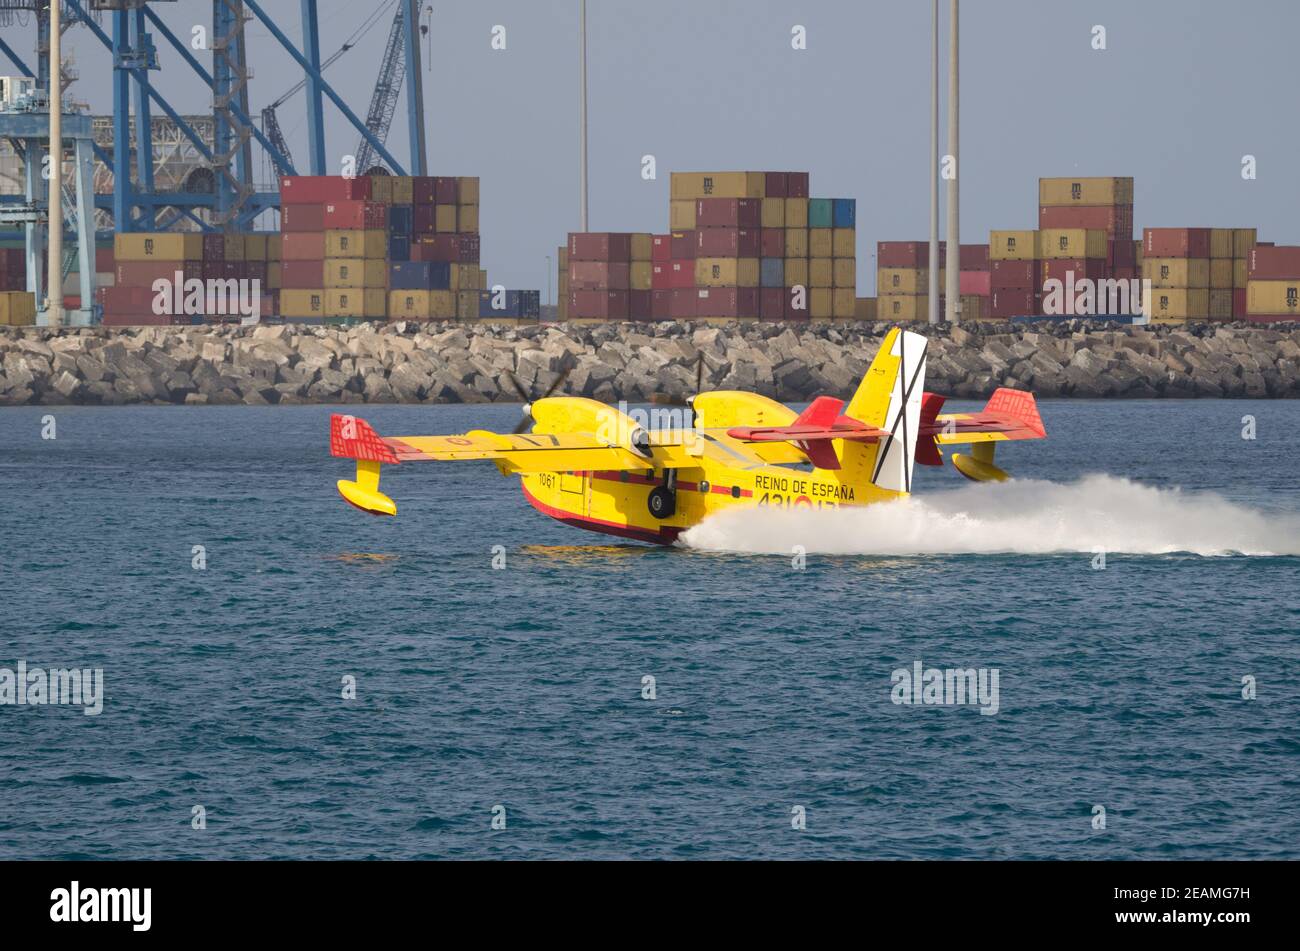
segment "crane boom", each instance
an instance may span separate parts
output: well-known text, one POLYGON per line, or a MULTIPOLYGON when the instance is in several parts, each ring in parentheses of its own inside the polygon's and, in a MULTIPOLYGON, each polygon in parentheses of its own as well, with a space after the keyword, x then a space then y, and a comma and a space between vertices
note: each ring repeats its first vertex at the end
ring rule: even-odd
MULTIPOLYGON (((385 143, 395 113, 407 66, 403 52, 405 24, 403 5, 399 3, 392 25, 378 79, 372 97, 365 124, 367 129, 379 143, 385 143)), ((371 167, 375 159, 375 150, 366 138, 362 138, 357 150, 357 172, 364 175, 371 167)))

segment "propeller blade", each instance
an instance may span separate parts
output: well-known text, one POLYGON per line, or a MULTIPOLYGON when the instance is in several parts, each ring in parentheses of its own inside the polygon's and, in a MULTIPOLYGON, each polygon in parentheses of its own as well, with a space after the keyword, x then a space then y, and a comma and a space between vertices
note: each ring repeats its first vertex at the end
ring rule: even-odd
POLYGON ((522 385, 513 373, 508 373, 509 377, 515 389, 525 403, 530 402, 532 398, 530 394, 526 392, 522 385))
POLYGON ((546 391, 543 398, 551 397, 563 384, 566 380, 570 372, 570 369, 563 369, 559 374, 555 380, 546 391))

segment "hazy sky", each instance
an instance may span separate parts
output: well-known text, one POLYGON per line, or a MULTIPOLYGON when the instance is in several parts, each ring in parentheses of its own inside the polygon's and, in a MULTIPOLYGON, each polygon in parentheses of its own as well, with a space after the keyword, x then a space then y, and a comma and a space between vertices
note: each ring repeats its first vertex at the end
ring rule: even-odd
MULTIPOLYGON (((962 6, 962 241, 985 242, 989 228, 1035 228, 1039 175, 1134 175, 1136 226, 1145 226, 1259 226, 1261 239, 1300 244, 1300 124, 1295 116, 1300 67, 1293 42, 1300 31, 1300 4, 1287 0, 967 0, 962 6), (1244 154, 1257 156, 1258 180, 1240 177, 1244 154), (1091 49, 1093 25, 1106 26, 1107 50, 1091 49)), ((813 196, 857 198, 860 294, 874 292, 875 241, 927 238, 930 3, 925 0, 589 0, 591 229, 667 231, 670 170, 809 170, 813 196), (658 180, 641 180, 642 155, 656 156, 658 180), (791 27, 806 26, 808 49, 791 49, 791 27)), ((546 289, 546 261, 578 221, 578 0, 434 0, 434 30, 425 67, 426 130, 431 173, 482 176, 483 260, 493 283, 546 289), (506 50, 491 49, 491 30, 506 26, 506 50)), ((326 74, 357 114, 365 115, 391 18, 389 14, 326 74)), ((295 65, 256 19, 249 26, 254 112, 300 78, 295 65)), ((82 76, 71 91, 98 112, 110 112, 109 55, 83 28, 67 34, 82 76)), ((165 71, 159 85, 182 113, 210 110, 212 97, 162 40, 157 41, 165 71)), ((332 53, 382 1, 321 0, 322 56, 332 53)), ((177 33, 210 19, 212 5, 204 0, 155 5, 177 33)), ((301 167, 307 156, 301 94, 280 110, 280 120, 301 167)), ((355 150, 358 137, 327 101, 327 146, 332 161, 355 150)), ((290 38, 300 40, 299 0, 264 0, 290 38)), ((399 114, 388 143, 400 160, 409 158, 404 114, 399 114)), ((4 38, 24 54, 34 46, 34 31, 11 28, 4 38)), ((948 0, 942 0, 943 46, 946 55, 948 0)))

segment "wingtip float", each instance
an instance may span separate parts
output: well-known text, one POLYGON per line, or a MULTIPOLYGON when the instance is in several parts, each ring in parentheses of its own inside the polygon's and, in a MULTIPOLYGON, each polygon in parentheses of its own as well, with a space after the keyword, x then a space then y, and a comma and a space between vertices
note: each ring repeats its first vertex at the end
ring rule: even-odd
POLYGON ((922 335, 895 328, 889 332, 852 398, 846 402, 823 395, 801 413, 756 393, 714 390, 693 396, 683 428, 648 430, 615 407, 582 397, 545 397, 526 407, 534 422, 532 432, 507 434, 476 430, 460 435, 383 437, 362 419, 336 414, 331 419, 331 455, 356 460, 356 478, 336 483, 343 499, 366 513, 394 516, 397 505, 378 489, 381 466, 418 461, 492 460, 504 475, 520 475, 524 496, 538 511, 568 524, 607 534, 666 544, 713 512, 740 505, 819 508, 869 504, 911 494, 913 464, 943 466, 942 446, 972 445, 971 455, 953 453, 952 462, 959 473, 975 481, 1004 481, 1008 474, 994 464, 994 449, 999 441, 1046 438, 1046 431, 1031 392, 999 388, 980 412, 941 414, 944 396, 923 392, 927 342, 922 335))

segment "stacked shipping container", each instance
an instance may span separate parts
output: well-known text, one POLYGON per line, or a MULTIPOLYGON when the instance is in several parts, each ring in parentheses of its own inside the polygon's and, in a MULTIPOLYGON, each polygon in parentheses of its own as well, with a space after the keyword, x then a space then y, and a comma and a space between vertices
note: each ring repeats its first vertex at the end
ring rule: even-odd
POLYGON ((1300 319, 1300 247, 1255 245, 1248 253, 1247 262, 1246 319, 1256 323, 1300 319))
POLYGON ((1182 322, 1188 320, 1206 320, 1209 315, 1209 293, 1211 228, 1146 228, 1143 239, 1143 279, 1151 281, 1150 317, 1153 322, 1182 322))

